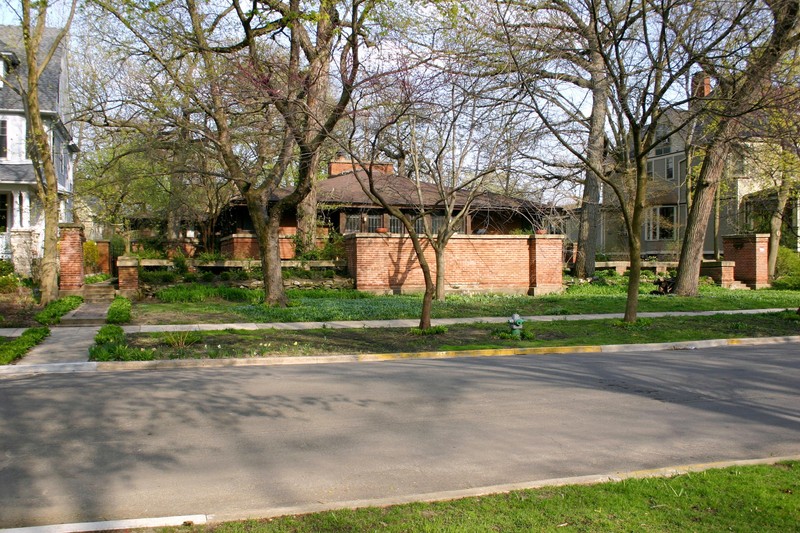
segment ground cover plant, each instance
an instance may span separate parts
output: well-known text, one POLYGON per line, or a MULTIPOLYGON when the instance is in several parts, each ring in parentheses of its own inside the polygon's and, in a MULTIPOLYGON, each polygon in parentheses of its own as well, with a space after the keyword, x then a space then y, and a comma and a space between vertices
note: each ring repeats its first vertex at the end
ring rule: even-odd
POLYGON ((416 503, 380 508, 347 509, 295 516, 193 527, 168 528, 163 531, 206 531, 218 533, 259 532, 312 532, 375 531, 400 532, 414 531, 447 532, 524 531, 566 531, 599 532, 637 531, 660 532, 689 531, 718 532, 740 531, 779 532, 797 531, 800 520, 800 461, 775 464, 717 469, 665 478, 632 479, 589 485, 569 485, 432 503, 416 503))
POLYGON ((120 324, 129 322, 131 318, 131 301, 128 299, 117 295, 111 303, 108 310, 106 319, 109 324, 120 324))
POLYGON ((497 349, 688 341, 715 338, 734 338, 800 335, 800 316, 790 310, 778 313, 747 315, 716 315, 712 316, 647 318, 630 325, 619 320, 525 322, 520 340, 514 340, 506 324, 462 324, 436 328, 431 334, 420 334, 420 330, 405 328, 336 329, 326 328, 293 331, 280 329, 202 331, 129 334, 118 342, 133 349, 124 354, 127 359, 136 358, 136 353, 143 353, 146 359, 165 359, 287 356, 374 353, 404 353, 411 357, 417 352, 497 349))
POLYGON ((53 301, 46 305, 44 309, 35 315, 36 321, 43 325, 47 326, 57 324, 60 322, 62 316, 75 309, 83 303, 83 298, 79 296, 67 296, 53 301))
MULTIPOLYGON (((276 308, 263 305, 262 291, 241 288, 198 284, 189 284, 166 288, 156 292, 156 298, 134 303, 132 322, 138 324, 328 321, 409 318, 419 318, 422 301, 419 295, 376 296, 352 290, 288 290, 289 308, 276 308)), ((572 286, 564 294, 533 297, 521 295, 451 295, 443 302, 434 302, 433 318, 500 316, 509 316, 514 313, 525 315, 551 315, 593 313, 620 313, 624 311, 626 298, 625 277, 617 276, 614 284, 585 284, 572 286)), ((698 297, 685 297, 650 295, 653 285, 643 285, 639 308, 640 312, 657 311, 698 311, 770 308, 797 308, 800 304, 800 293, 786 290, 734 291, 704 284, 698 297)))
POLYGON ((51 333, 48 327, 35 327, 25 330, 19 337, 13 338, 0 338, 0 365, 6 365, 25 355, 30 349, 38 344, 51 333))

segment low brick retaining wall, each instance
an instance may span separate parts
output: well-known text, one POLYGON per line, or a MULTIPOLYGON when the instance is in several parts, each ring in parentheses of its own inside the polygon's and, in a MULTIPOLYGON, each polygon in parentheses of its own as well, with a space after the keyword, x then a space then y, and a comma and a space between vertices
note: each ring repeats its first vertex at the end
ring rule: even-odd
MULTIPOLYGON (((544 294, 563 291, 562 277, 563 241, 562 235, 540 235, 528 236, 490 235, 476 236, 454 235, 448 243, 445 255, 446 268, 445 283, 447 292, 478 293, 544 294)), ((377 293, 410 293, 424 291, 424 277, 414 251, 411 239, 405 236, 380 234, 352 234, 345 237, 349 274, 355 281, 355 289, 377 293)), ((426 258, 435 277, 435 253, 430 245, 426 244, 426 258)))

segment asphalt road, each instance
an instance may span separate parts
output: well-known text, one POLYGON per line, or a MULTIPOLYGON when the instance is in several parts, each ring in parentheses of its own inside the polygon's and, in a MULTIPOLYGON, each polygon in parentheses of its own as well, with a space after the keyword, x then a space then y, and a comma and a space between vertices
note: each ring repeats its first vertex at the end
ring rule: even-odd
POLYGON ((257 516, 276 508, 429 493, 439 491, 713 461, 800 454, 800 344, 783 345, 641 353, 479 358, 350 364, 51 375, 0 379, 0 527, 7 527, 191 514, 212 514, 222 518, 257 516))

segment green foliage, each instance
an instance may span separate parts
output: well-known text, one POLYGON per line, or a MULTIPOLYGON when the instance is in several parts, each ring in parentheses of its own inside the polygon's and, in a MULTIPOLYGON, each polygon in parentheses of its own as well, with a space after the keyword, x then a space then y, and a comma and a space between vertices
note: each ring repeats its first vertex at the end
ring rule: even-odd
POLYGON ((48 327, 34 327, 26 330, 17 338, 5 343, 0 343, 0 365, 6 365, 25 355, 32 347, 37 345, 51 333, 48 327))
POLYGON ((800 275, 795 276, 785 276, 775 279, 772 283, 772 288, 780 290, 800 290, 800 275))
POLYGON ((177 281, 178 277, 177 273, 171 270, 166 270, 162 269, 158 270, 147 270, 141 269, 139 272, 139 277, 142 282, 150 284, 162 284, 173 283, 177 281))
POLYGON ((495 338, 507 340, 532 341, 536 339, 536 334, 528 327, 524 327, 520 332, 519 336, 515 336, 507 327, 503 328, 494 328, 491 332, 491 336, 495 338))
POLYGON ((800 254, 794 252, 788 248, 784 247, 780 247, 778 251, 777 261, 776 259, 775 277, 778 278, 783 276, 800 277, 800 254))
POLYGON ((226 258, 219 252, 210 252, 206 251, 200 253, 195 256, 195 260, 200 263, 211 263, 219 261, 224 261, 226 258))
POLYGON ((413 335, 419 336, 438 335, 447 333, 448 329, 445 325, 439 325, 437 326, 433 326, 429 328, 425 329, 417 328, 411 328, 410 333, 413 335))
POLYGON ((308 270, 300 268, 287 268, 283 270, 283 277, 286 279, 296 278, 294 279, 333 279, 335 276, 335 271, 332 269, 308 269, 308 270))
POLYGON ((119 296, 114 299, 109 307, 106 320, 110 324, 118 324, 130 322, 131 318, 131 311, 132 305, 130 300, 119 296))
POLYGON ((35 320, 41 324, 46 326, 58 324, 62 316, 75 309, 83 303, 83 298, 79 296, 68 296, 55 300, 51 302, 41 311, 34 316, 35 320))
POLYGON ((179 254, 172 258, 174 267, 176 272, 181 275, 185 275, 188 271, 188 265, 186 257, 180 254, 179 254))
POLYGON ((83 244, 83 251, 84 267, 89 271, 93 272, 98 269, 99 265, 100 256, 97 244, 95 241, 85 241, 83 244))
POLYGON ((164 303, 203 302, 209 299, 217 298, 233 302, 245 302, 253 304, 257 304, 263 302, 263 292, 255 290, 238 288, 239 287, 213 287, 197 284, 189 284, 178 286, 162 289, 156 292, 155 296, 164 303))
POLYGON ((95 337, 95 343, 99 345, 104 344, 120 344, 125 342, 125 334, 123 328, 117 325, 106 325, 101 327, 95 337))
POLYGON ((235 268, 237 269, 232 269, 221 272, 219 276, 220 280, 225 281, 244 281, 249 279, 250 277, 249 273, 243 269, 235 268))
POLYGON ((14 267, 12 262, 7 260, 0 260, 0 276, 5 276, 10 275, 14 273, 14 267))
POLYGON ((633 322, 627 322, 620 320, 613 320, 611 323, 612 327, 619 328, 625 330, 645 330, 651 328, 654 320, 646 318, 640 318, 633 322))
POLYGON ((165 332, 163 335, 164 342, 173 348, 185 348, 200 341, 202 337, 199 332, 189 331, 174 331, 170 332, 165 332))
POLYGON ((308 250, 304 250, 299 235, 294 235, 294 241, 296 253, 295 259, 302 261, 323 260, 334 260, 345 257, 344 241, 344 237, 336 233, 332 233, 322 248, 314 247, 308 250))
POLYGON ((183 281, 187 283, 196 283, 199 278, 198 274, 191 272, 187 272, 187 273, 183 275, 183 281))
POLYGON ((107 325, 100 328, 95 338, 95 345, 89 349, 90 359, 94 361, 124 361, 153 360, 155 351, 151 350, 130 348, 126 343, 126 338, 124 332, 120 326, 114 325, 107 325))
POLYGON ((11 273, 11 274, 0 275, 0 293, 10 293, 16 290, 20 283, 18 278, 15 274, 11 273))
POLYGON ((214 281, 216 277, 214 273, 210 271, 205 271, 200 274, 200 277, 201 281, 208 283, 214 281))
POLYGON ((141 259, 167 259, 166 253, 162 250, 155 249, 149 248, 142 248, 131 253, 132 256, 137 257, 141 259))
POLYGON ((110 279, 111 275, 103 273, 99 273, 85 276, 84 281, 85 284, 91 284, 100 283, 110 279))
POLYGON ((111 237, 109 246, 112 258, 116 258, 125 255, 125 241, 123 237, 117 234, 115 234, 111 237))

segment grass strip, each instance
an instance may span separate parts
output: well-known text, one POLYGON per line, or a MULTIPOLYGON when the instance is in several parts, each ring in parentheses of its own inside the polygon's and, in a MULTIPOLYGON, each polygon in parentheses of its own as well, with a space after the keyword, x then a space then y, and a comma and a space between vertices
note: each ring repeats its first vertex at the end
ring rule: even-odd
POLYGON ((24 356, 30 349, 38 344, 50 334, 49 328, 45 327, 35 327, 25 330, 19 337, 0 343, 0 365, 6 365, 24 356))
POLYGON ((261 520, 252 520, 197 527, 166 528, 170 532, 204 531, 217 533, 352 532, 371 531, 404 532, 569 531, 592 532, 644 531, 653 532, 695 531, 712 532, 746 531, 777 532, 797 531, 800 523, 800 461, 774 464, 716 469, 664 478, 630 479, 618 482, 552 487, 434 503, 416 503, 380 508, 373 507, 351 510, 340 510, 261 520))
POLYGON ((44 309, 35 315, 35 320, 41 324, 47 326, 58 324, 64 315, 80 306, 83 302, 83 298, 79 296, 66 296, 66 297, 55 300, 47 304, 44 309))
MULTIPOLYGON (((421 315, 421 297, 417 295, 376 296, 350 290, 288 291, 290 306, 283 309, 263 305, 263 292, 235 287, 219 287, 194 285, 171 287, 158 292, 158 299, 134 303, 133 324, 177 324, 198 323, 330 321, 408 318, 415 319, 421 315)), ((434 302, 432 313, 433 318, 457 318, 522 315, 555 315, 624 312, 626 301, 626 286, 575 285, 563 294, 534 297, 519 295, 451 295, 444 301, 434 302)), ((734 291, 712 286, 703 286, 698 297, 661 296, 640 294, 639 312, 701 311, 800 307, 800 293, 793 291, 763 290, 755 291, 734 291)))
POLYGON ((717 339, 800 335, 800 316, 791 311, 750 315, 725 315, 666 317, 642 319, 632 324, 616 320, 529 322, 524 324, 522 340, 514 340, 509 333, 509 327, 503 324, 460 324, 437 329, 437 335, 420 335, 418 331, 406 328, 282 330, 275 329, 172 332, 128 334, 125 342, 134 350, 125 357, 133 357, 138 349, 149 358, 166 359, 286 356, 474 350, 616 344, 654 343, 717 339))

